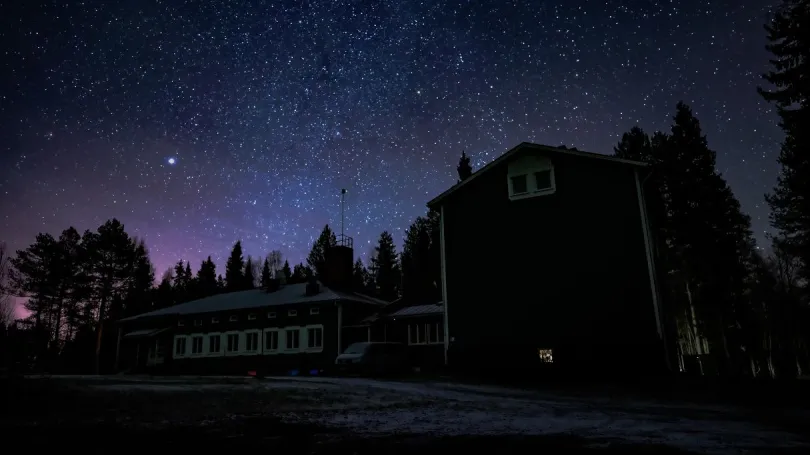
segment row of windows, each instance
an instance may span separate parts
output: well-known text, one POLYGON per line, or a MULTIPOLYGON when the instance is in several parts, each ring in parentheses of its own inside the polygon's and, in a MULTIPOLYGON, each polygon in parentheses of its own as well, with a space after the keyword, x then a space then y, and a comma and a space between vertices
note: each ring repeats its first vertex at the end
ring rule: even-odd
POLYGON ((510 176, 510 195, 513 196, 525 195, 530 193, 545 193, 553 191, 554 187, 552 169, 541 170, 536 171, 531 174, 533 178, 533 183, 530 188, 529 174, 521 174, 510 176))
POLYGON ((408 324, 408 344, 411 345, 434 344, 439 344, 444 343, 444 327, 442 323, 421 323, 417 324, 408 324))
MULTIPOLYGON (((312 307, 309 312, 310 315, 320 315, 320 309, 316 307, 312 307)), ((292 317, 298 316, 298 310, 288 310, 287 316, 292 317)), ((269 319, 274 319, 278 316, 276 312, 268 312, 266 316, 269 319)), ((203 325, 203 319, 194 319, 194 326, 198 327, 203 325)), ((229 318, 229 322, 237 322, 239 319, 238 315, 231 315, 229 318)), ((220 317, 211 317, 211 324, 218 324, 220 321, 220 317)), ((258 316, 254 313, 250 313, 247 318, 249 320, 256 320, 258 316)), ((180 327, 185 326, 185 321, 179 320, 177 324, 180 327)))
POLYGON ((323 348, 323 325, 312 325, 304 327, 269 328, 260 330, 233 331, 222 333, 179 335, 175 336, 174 343, 174 358, 208 356, 270 354, 304 352, 320 352, 323 348))

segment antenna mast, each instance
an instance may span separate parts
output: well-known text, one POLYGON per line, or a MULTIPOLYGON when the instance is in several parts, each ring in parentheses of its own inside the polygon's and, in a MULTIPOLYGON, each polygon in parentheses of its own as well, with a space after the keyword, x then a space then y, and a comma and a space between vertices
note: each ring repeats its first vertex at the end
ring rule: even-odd
POLYGON ((345 195, 347 191, 345 188, 341 190, 341 237, 345 236, 344 235, 345 213, 345 195))

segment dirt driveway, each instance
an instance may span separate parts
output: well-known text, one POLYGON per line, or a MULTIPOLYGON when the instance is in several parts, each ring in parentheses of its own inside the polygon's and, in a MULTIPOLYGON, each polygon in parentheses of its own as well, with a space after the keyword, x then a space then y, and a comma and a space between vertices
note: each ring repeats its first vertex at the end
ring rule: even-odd
POLYGON ((122 447, 125 452, 171 445, 209 449, 219 446, 292 450, 297 453, 404 453, 406 447, 428 453, 480 449, 490 446, 500 451, 512 446, 517 450, 547 448, 569 452, 662 453, 810 453, 810 445, 803 430, 810 414, 796 412, 775 417, 768 413, 717 406, 680 405, 604 397, 573 397, 535 391, 444 382, 405 382, 342 378, 274 378, 256 379, 225 377, 72 377, 28 378, 8 388, 7 409, 0 424, 45 449, 49 447, 95 449, 127 441, 122 447))

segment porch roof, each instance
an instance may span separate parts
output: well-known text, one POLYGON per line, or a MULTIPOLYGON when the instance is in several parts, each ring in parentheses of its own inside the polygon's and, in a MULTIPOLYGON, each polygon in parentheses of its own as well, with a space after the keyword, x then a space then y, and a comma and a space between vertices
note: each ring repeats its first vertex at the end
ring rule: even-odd
POLYGON ((148 329, 136 330, 125 334, 123 338, 143 338, 152 337, 169 329, 167 328, 154 328, 148 329))
POLYGON ((400 317, 419 316, 435 314, 443 314, 444 310, 443 305, 439 304, 429 304, 427 305, 420 305, 404 307, 388 315, 388 316, 393 318, 400 317))

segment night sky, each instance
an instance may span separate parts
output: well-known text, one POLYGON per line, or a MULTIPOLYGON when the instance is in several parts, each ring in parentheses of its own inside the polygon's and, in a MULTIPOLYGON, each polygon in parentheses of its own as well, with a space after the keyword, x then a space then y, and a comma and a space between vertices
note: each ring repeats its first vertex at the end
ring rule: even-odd
POLYGON ((475 170, 521 141, 570 146, 597 153, 610 153, 622 134, 638 123, 646 130, 668 129, 678 100, 691 104, 718 156, 718 165, 750 216, 760 241, 768 225, 763 195, 775 184, 780 133, 774 111, 755 92, 768 63, 763 26, 768 4, 762 0, 470 1, 177 1, 173 0, 71 1, 23 2, 0 9, 0 236, 14 251, 30 244, 38 231, 57 233, 71 225, 83 232, 117 216, 129 233, 146 240, 158 275, 178 259, 191 260, 195 271, 203 257, 211 254, 223 274, 226 255, 237 238, 254 257, 279 248, 292 264, 302 261, 324 223, 340 229, 340 188, 348 188, 346 232, 355 238, 355 254, 366 259, 381 230, 389 230, 400 243, 411 220, 426 212, 425 203, 457 181, 455 166, 463 149, 472 157, 475 170))

